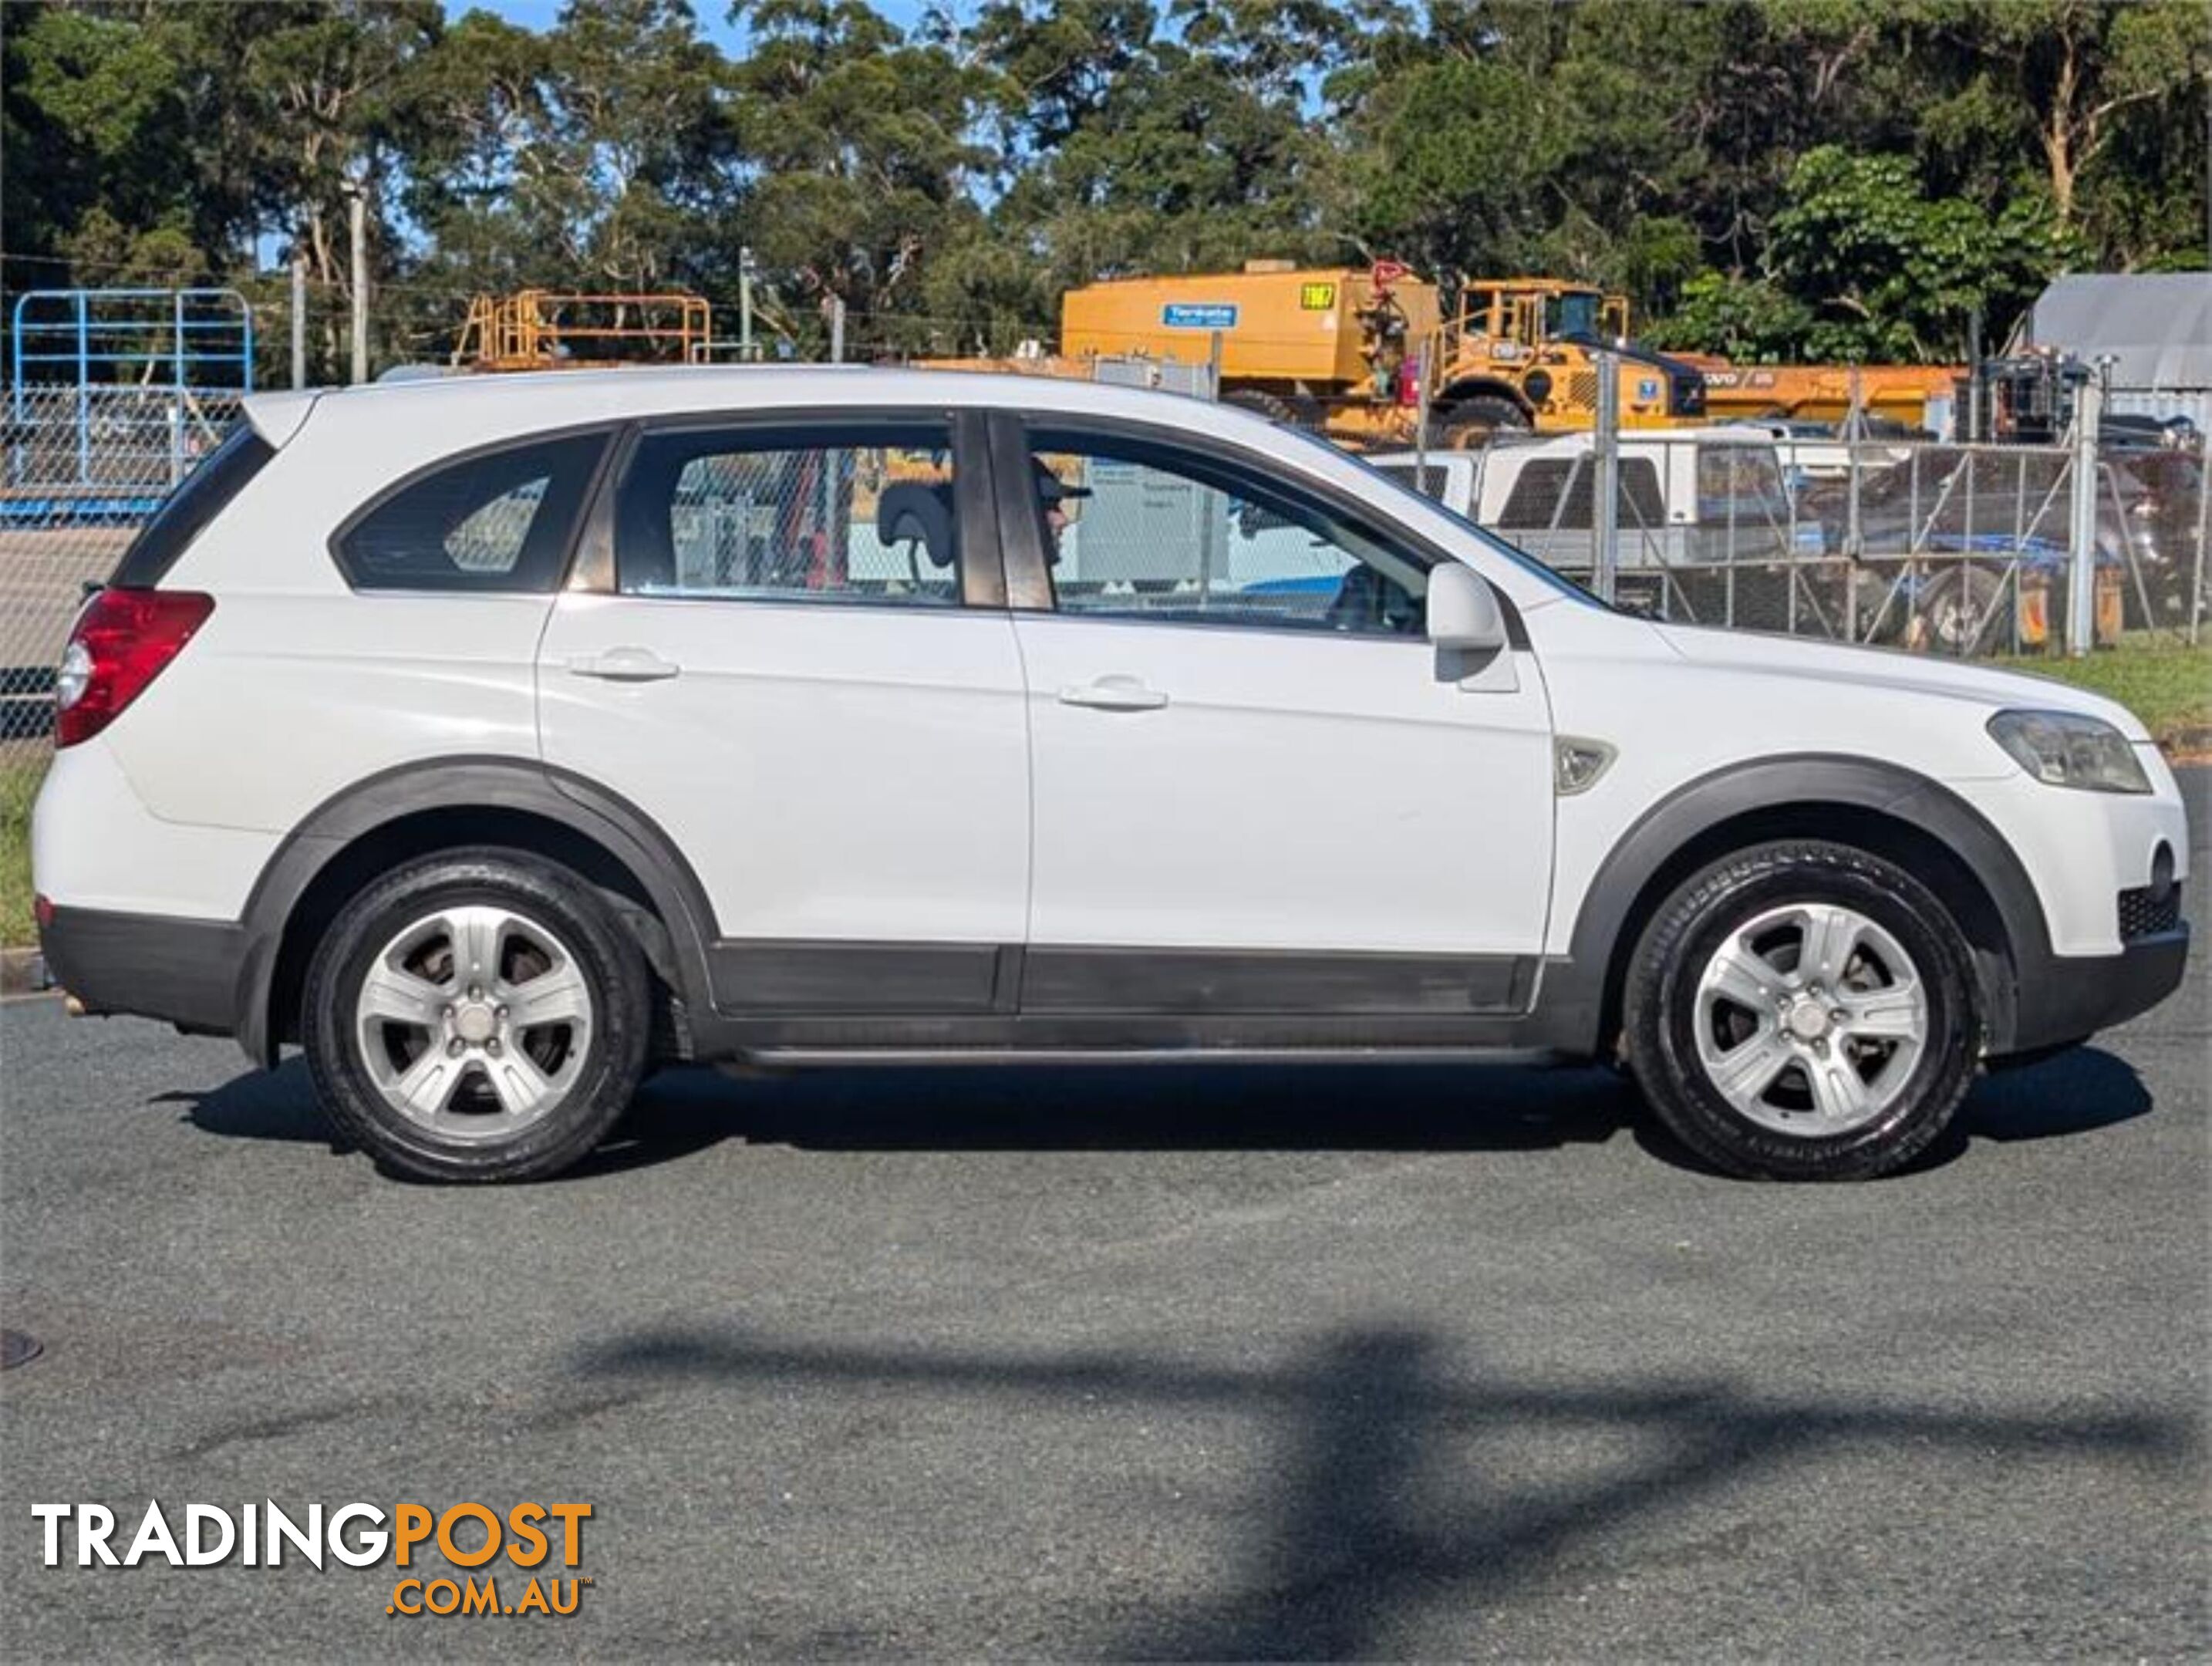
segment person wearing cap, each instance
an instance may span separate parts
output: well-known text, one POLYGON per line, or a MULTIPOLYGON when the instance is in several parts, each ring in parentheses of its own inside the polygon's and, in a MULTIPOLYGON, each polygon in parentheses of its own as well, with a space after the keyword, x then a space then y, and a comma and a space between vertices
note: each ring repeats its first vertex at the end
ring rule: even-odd
POLYGON ((1034 463, 1039 496, 1051 543, 1048 558, 1057 562, 1061 536, 1073 518, 1066 505, 1071 501, 1086 498, 1092 495, 1090 488, 1066 483, 1040 459, 1034 463))

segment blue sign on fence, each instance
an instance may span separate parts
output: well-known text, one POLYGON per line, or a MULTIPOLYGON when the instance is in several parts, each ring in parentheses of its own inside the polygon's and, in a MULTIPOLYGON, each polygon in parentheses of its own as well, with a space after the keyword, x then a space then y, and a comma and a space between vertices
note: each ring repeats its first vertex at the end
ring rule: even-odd
POLYGON ((1234 329, 1237 322, 1239 307, 1228 303, 1170 303, 1163 307, 1162 319, 1166 327, 1215 330, 1234 329))

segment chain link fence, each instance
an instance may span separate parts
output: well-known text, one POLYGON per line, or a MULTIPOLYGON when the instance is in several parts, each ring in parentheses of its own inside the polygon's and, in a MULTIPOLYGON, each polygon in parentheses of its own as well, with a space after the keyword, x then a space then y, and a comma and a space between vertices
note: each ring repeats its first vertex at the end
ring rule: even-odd
POLYGON ((2136 634, 2196 643, 2212 602, 2207 592, 2207 453, 2202 447, 2082 452, 2072 447, 1972 446, 1912 440, 1854 441, 1783 436, 1750 427, 1553 435, 1496 435, 1478 449, 1400 452, 1376 458, 1382 468, 1623 606, 1676 620, 1961 655, 2056 652, 2065 647, 2077 596, 2075 547, 2088 551, 2088 639, 2102 646, 2136 634), (1610 470, 1613 513, 1607 526, 1600 479, 1610 470))
MULTIPOLYGON (((1746 427, 1535 435, 1501 433, 1477 449, 1420 448, 1379 455, 1376 462, 1533 555, 1628 606, 1665 618, 1960 655, 2057 652, 2080 597, 2099 643, 2136 634, 2197 642, 2212 604, 2208 590, 2208 449, 1970 446, 1902 439, 1840 440, 1746 427), (2091 582, 2076 584, 2076 545, 2089 551, 2091 582), (1612 516, 1598 481, 1610 473, 1612 516)), ((0 457, 0 741, 43 738, 51 729, 53 670, 86 588, 106 577, 140 525, 239 416, 238 395, 73 386, 9 387, 0 457)), ((1154 366, 1117 362, 1099 378, 1165 386, 1154 366)), ((1178 391, 1207 393, 1200 366, 1178 391)))
POLYGON ((0 740, 40 739, 51 733, 53 672, 87 588, 106 580, 137 529, 203 456, 212 450, 240 414, 240 396, 131 387, 28 385, 6 390, 4 438, 0 438, 0 740))

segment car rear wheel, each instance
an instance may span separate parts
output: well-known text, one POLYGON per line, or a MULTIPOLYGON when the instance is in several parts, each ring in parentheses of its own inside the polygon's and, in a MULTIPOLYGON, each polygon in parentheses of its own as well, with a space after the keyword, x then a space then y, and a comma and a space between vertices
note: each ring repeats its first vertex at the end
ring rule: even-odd
POLYGON ((524 852, 485 848, 441 854, 407 865, 356 896, 327 931, 309 970, 301 1025, 311 1070, 325 1106, 339 1127, 390 1170, 420 1178, 476 1182, 546 1178, 592 1150, 623 1111, 643 1072, 650 1020, 647 977, 639 951, 595 893, 572 873, 524 852))
POLYGON ((1662 905, 1644 934, 1629 976, 1625 1017, 1631 1067, 1655 1112, 1690 1150, 1730 1173, 1771 1179, 1856 1179, 1888 1173, 1911 1161, 1944 1130, 1972 1081, 1980 1044, 1968 949, 1941 902, 1903 869, 1864 852, 1826 842, 1789 841, 1725 856, 1689 880, 1662 905))

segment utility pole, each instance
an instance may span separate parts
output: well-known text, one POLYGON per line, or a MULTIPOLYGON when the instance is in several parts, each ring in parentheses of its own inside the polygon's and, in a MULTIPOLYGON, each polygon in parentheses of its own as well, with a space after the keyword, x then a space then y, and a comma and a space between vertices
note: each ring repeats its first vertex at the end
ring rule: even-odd
POLYGON ((350 238, 351 319, 351 383, 364 383, 368 378, 368 311, 366 245, 366 192, 364 180, 349 180, 343 188, 349 202, 350 238))
POLYGON ((307 289, 306 262, 303 255, 295 252, 290 264, 290 338, 291 385, 296 390, 307 386, 306 360, 306 307, 307 289))

